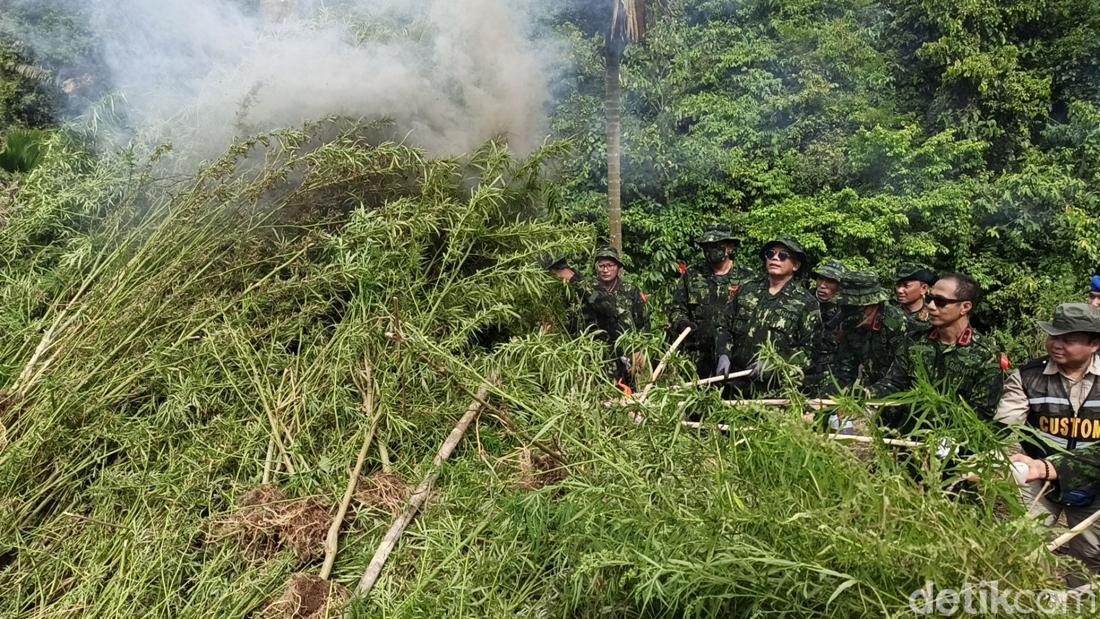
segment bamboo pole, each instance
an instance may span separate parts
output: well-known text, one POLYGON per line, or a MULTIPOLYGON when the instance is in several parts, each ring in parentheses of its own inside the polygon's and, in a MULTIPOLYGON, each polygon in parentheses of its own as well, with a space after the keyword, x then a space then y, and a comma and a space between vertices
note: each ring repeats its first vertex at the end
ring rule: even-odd
POLYGON ((670 358, 687 338, 692 331, 692 327, 685 327, 662 358, 653 373, 648 384, 643 389, 638 399, 640 401, 644 401, 650 391, 664 370, 670 358))
POLYGON ((829 434, 828 438, 839 441, 850 442, 870 443, 879 442, 888 445, 900 447, 914 448, 923 446, 924 443, 910 440, 886 438, 880 438, 857 435, 829 434))
POLYGON ((360 387, 362 391, 362 412, 371 415, 371 422, 365 436, 347 484, 343 498, 339 506, 328 531, 325 542, 325 560, 319 575, 321 579, 328 580, 334 565, 338 548, 339 534, 346 513, 354 493, 376 431, 380 414, 374 410, 373 384, 371 366, 366 364, 363 371, 362 383, 360 387))
POLYGON ((441 465, 448 459, 482 407, 482 402, 488 397, 490 382, 495 381, 495 375, 491 375, 480 388, 478 394, 442 445, 433 460, 431 469, 412 494, 406 507, 396 518, 380 544, 362 577, 355 591, 356 595, 368 595, 378 579, 386 561, 400 539, 405 529, 426 501, 433 484, 440 474, 441 465))
POLYGON ((684 383, 670 388, 671 389, 679 389, 704 386, 721 383, 733 379, 746 377, 750 376, 753 372, 752 370, 745 370, 732 373, 684 383))
POLYGON ((1075 538, 1095 524, 1100 520, 1100 510, 1097 511, 1084 520, 1079 523, 1067 532, 1063 534, 1050 543, 1047 548, 1052 552, 1069 542, 1075 538))

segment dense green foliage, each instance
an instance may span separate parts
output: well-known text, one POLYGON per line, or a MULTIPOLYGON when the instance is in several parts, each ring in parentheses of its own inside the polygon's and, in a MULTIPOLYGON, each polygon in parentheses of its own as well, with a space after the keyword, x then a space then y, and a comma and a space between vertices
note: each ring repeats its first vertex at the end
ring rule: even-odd
MULTIPOLYGON (((218 533, 249 491, 267 479, 296 499, 313 499, 330 515, 369 423, 356 379, 369 363, 381 420, 366 472, 388 468, 413 485, 485 376, 498 374, 490 403, 443 472, 428 506, 407 532, 371 597, 352 604, 352 616, 872 616, 905 614, 907 595, 932 580, 941 588, 988 581, 1023 591, 1059 586, 1058 575, 1080 568, 1044 551, 1048 531, 1021 517, 1012 483, 984 455, 948 471, 929 447, 945 437, 975 453, 989 454, 998 439, 958 400, 923 382, 905 401, 942 423, 907 462, 877 443, 856 450, 827 440, 791 408, 724 407, 713 392, 657 389, 643 408, 644 425, 603 402, 618 395, 602 375, 600 347, 559 329, 563 286, 538 268, 551 252, 587 256, 605 227, 602 39, 591 14, 574 6, 555 15, 579 71, 553 109, 555 144, 520 162, 498 143, 454 160, 430 160, 415 149, 378 139, 379 127, 332 124, 249 139, 197 172, 180 173, 134 152, 93 153, 64 131, 22 132, 22 128, 57 124, 70 101, 60 82, 89 75, 96 93, 94 46, 70 15, 25 4, 0 16, 0 33, 22 18, 72 33, 68 47, 42 58, 0 42, 0 209, 0 617, 234 617, 259 612, 294 572, 316 572, 319 561, 284 546, 259 559, 218 533), (680 426, 685 413, 734 426, 730 435, 680 426), (962 500, 948 493, 971 468, 985 481, 962 500), (546 472, 546 445, 567 461, 546 472)), ((624 233, 631 271, 660 310, 678 263, 698 259, 691 240, 709 221, 733 222, 749 239, 740 259, 751 262, 754 242, 793 232, 814 252, 876 269, 885 281, 900 260, 969 271, 992 291, 980 319, 1017 358, 1035 348, 1033 323, 1055 303, 1082 297, 1084 277, 1100 259, 1100 5, 1086 0, 679 0, 652 14, 648 41, 629 48, 624 61, 624 233)), ((357 499, 346 521, 333 580, 353 587, 393 516, 385 507, 357 499)), ((654 356, 664 348, 661 334, 639 334, 632 343, 654 356)), ((675 357, 662 387, 690 377, 690 362, 675 357)))
MULTIPOLYGON (((629 48, 624 64, 624 236, 637 276, 650 291, 663 290, 678 262, 699 260, 689 240, 711 220, 738 224, 750 240, 742 258, 750 262, 757 242, 780 233, 793 233, 821 257, 838 257, 855 266, 874 266, 887 281, 900 261, 915 261, 972 274, 992 292, 980 323, 1012 333, 1032 332, 1030 321, 1059 301, 1083 297, 1085 276, 1100 263, 1100 204, 1097 193, 1100 145, 1100 5, 1082 0, 1044 0, 937 2, 914 0, 743 1, 683 0, 655 19, 647 45, 629 48)), ((555 126, 561 135, 576 136, 576 158, 571 160, 565 216, 602 222, 603 158, 600 40, 576 33, 576 61, 584 69, 577 90, 559 103, 555 126)))

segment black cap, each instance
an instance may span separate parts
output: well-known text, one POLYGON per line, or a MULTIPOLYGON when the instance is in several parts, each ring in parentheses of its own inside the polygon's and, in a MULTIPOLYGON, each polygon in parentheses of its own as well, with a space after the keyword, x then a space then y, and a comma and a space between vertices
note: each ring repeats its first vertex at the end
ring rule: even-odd
POLYGON ((934 272, 920 265, 912 264, 902 264, 899 268, 895 280, 896 284, 911 281, 917 281, 932 286, 939 278, 934 272))

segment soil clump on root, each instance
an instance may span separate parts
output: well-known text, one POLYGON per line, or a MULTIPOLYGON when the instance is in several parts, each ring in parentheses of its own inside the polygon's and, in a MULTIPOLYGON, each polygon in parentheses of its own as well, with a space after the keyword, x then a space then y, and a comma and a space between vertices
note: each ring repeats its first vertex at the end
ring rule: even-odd
POLYGON ((340 584, 325 580, 317 576, 302 574, 294 574, 289 579, 283 593, 264 608, 259 614, 260 619, 324 619, 330 617, 338 617, 343 607, 351 596, 350 592, 340 584))

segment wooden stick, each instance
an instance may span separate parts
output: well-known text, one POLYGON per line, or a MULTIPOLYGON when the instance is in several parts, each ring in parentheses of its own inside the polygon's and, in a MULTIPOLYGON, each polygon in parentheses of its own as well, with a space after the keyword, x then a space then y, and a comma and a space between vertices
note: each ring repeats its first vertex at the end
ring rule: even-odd
POLYGON ((321 579, 328 580, 331 574, 337 554, 340 530, 349 505, 352 499, 377 427, 378 421, 380 415, 378 411, 374 411, 372 378, 371 366, 366 364, 363 371, 363 378, 362 382, 366 389, 362 396, 362 409, 364 413, 371 414, 371 422, 365 436, 347 484, 344 495, 330 526, 325 541, 325 559, 319 575, 321 579))
POLYGON ((1048 545, 1048 550, 1052 552, 1064 545, 1088 529, 1100 520, 1100 510, 1097 511, 1084 520, 1079 523, 1067 532, 1061 535, 1048 545))
POLYGON ((827 437, 833 440, 866 443, 881 442, 887 445, 911 448, 922 447, 924 443, 914 441, 899 439, 870 437, 857 435, 831 434, 827 437))
POLYGON ((710 385, 719 383, 738 378, 746 377, 752 374, 753 370, 745 370, 737 372, 713 377, 685 383, 670 388, 673 389, 678 389, 710 385))
POLYGON ((495 374, 489 377, 479 390, 478 395, 443 443, 432 462, 432 469, 416 488, 403 512, 396 518, 380 544, 354 592, 358 595, 368 595, 379 577, 387 559, 401 537, 405 529, 425 502, 430 492, 432 485, 439 476, 442 463, 448 459, 482 407, 482 401, 489 396, 489 382, 495 381, 495 374))
MULTIPOLYGON (((714 429, 722 433, 730 433, 730 426, 727 424, 719 424, 712 426, 705 425, 701 422, 689 421, 685 420, 681 422, 681 426, 697 430, 702 429, 714 429)), ((751 430, 753 428, 744 428, 747 430, 751 430)))
MULTIPOLYGON (((729 400, 723 402, 732 406, 755 405, 773 407, 782 407, 791 405, 791 400, 787 399, 757 399, 755 400, 729 400)), ((806 400, 806 405, 819 410, 828 407, 838 406, 839 403, 835 400, 823 398, 815 398, 806 400)), ((896 404, 887 402, 865 402, 865 406, 874 408, 883 407, 896 406, 896 404)))
POLYGON ((692 327, 685 327, 662 358, 653 373, 648 384, 643 389, 638 399, 640 401, 644 400, 664 370, 668 361, 671 357, 690 334, 692 331, 692 327))

